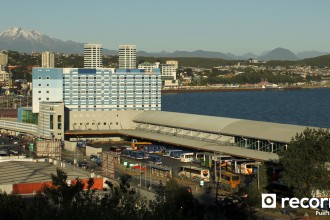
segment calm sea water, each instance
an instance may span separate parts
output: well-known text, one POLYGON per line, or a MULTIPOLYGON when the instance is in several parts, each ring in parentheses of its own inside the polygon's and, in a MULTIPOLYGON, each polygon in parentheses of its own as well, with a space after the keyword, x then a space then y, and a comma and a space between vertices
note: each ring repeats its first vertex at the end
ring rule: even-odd
POLYGON ((319 89, 308 89, 281 91, 254 91, 232 92, 177 93, 173 94, 162 94, 162 110, 167 111, 207 115, 234 118, 262 121, 318 127, 330 128, 330 88, 323 88, 319 89))

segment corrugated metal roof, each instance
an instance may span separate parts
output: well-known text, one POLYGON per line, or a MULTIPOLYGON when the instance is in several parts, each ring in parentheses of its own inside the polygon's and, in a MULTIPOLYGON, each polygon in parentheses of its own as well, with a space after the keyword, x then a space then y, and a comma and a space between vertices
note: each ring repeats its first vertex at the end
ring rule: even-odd
MULTIPOLYGON (((58 166, 45 162, 21 161, 8 161, 4 162, 0 162, 0 184, 26 183, 39 182, 44 182, 51 181, 51 174, 56 174, 56 168, 60 166, 58 166)), ((59 167, 67 173, 68 180, 72 180, 78 177, 81 178, 88 178, 88 176, 81 173, 61 167, 59 167)))
POLYGON ((179 146, 192 148, 203 151, 207 151, 220 153, 247 158, 264 161, 277 161, 279 158, 277 154, 273 153, 254 150, 233 146, 227 146, 221 145, 217 143, 213 143, 181 137, 164 135, 165 134, 154 133, 146 131, 132 130, 120 130, 120 133, 132 137, 143 138, 148 140, 171 144, 179 146))
POLYGON ((302 132, 308 127, 302 126, 285 124, 265 122, 249 120, 200 115, 160 111, 147 111, 136 116, 133 120, 135 122, 178 128, 221 134, 232 136, 239 136, 285 143, 289 143, 292 138, 298 133, 302 132))

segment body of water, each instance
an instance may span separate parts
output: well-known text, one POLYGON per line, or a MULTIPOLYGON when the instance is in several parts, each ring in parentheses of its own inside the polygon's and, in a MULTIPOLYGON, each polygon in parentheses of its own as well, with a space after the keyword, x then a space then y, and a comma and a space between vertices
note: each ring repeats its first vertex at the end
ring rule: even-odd
POLYGON ((213 92, 162 94, 162 110, 166 111, 206 115, 234 118, 262 121, 318 127, 330 128, 330 88, 322 88, 318 89, 307 89, 279 91, 253 91, 231 92, 213 92))

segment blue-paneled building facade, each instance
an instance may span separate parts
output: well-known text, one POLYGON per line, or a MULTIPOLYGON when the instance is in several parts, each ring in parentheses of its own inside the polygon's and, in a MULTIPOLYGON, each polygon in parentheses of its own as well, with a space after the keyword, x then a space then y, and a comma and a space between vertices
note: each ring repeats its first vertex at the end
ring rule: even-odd
POLYGON ((161 110, 161 78, 159 69, 153 69, 151 73, 140 69, 125 69, 103 68, 90 69, 74 68, 33 68, 32 76, 33 90, 33 102, 32 111, 35 113, 39 112, 39 102, 63 102, 65 107, 72 111, 96 111, 129 110, 161 110))

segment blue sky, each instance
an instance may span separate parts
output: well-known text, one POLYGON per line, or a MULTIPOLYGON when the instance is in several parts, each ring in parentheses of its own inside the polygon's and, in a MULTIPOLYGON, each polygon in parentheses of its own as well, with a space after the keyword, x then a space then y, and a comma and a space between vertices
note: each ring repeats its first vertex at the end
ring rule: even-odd
POLYGON ((258 54, 279 47, 283 47, 298 52, 313 50, 330 52, 330 0, 324 0, 174 0, 58 0, 54 1, 42 0, 11 0, 2 3, 0 18, 0 31, 4 30, 10 27, 21 27, 27 30, 36 30, 62 40, 71 40, 84 43, 102 43, 104 48, 117 50, 119 44, 137 44, 137 49, 151 52, 183 50, 189 51, 200 50, 217 51, 227 53, 233 53, 237 55, 252 52, 258 54))

